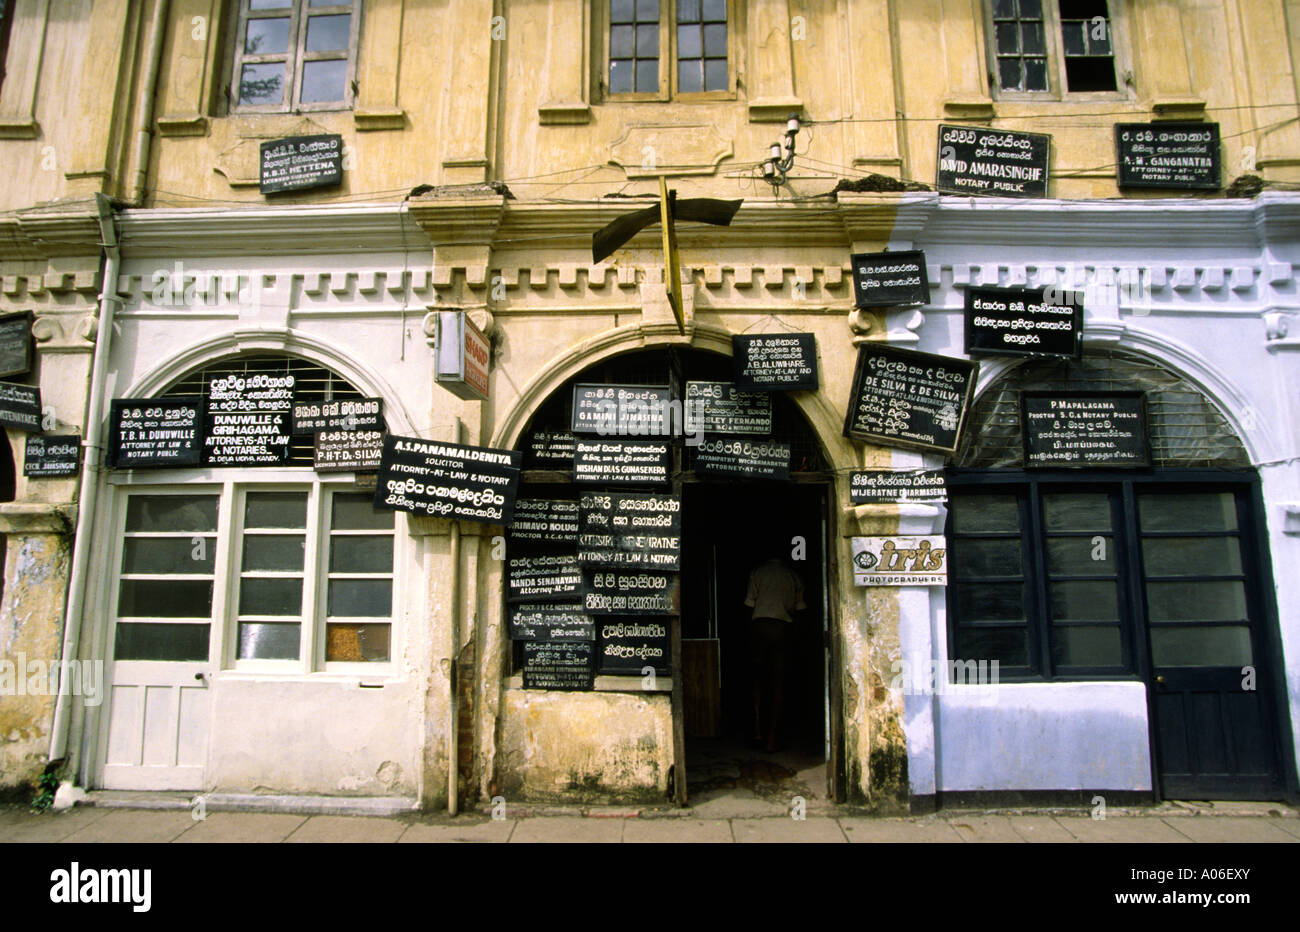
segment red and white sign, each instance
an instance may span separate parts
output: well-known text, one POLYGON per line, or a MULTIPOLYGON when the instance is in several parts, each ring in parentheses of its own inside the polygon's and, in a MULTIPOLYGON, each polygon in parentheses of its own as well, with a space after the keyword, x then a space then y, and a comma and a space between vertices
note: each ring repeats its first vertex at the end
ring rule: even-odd
POLYGON ((441 384, 459 397, 469 400, 486 400, 489 395, 489 381, 491 350, 489 338, 461 311, 438 311, 438 319, 435 379, 441 384))

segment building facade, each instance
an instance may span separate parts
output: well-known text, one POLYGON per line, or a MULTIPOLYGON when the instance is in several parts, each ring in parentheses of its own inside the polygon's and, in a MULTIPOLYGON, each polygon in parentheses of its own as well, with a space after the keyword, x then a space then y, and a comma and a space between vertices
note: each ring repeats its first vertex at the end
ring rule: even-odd
POLYGON ((984 794, 1294 799, 1300 710, 1300 488, 1295 269, 1300 262, 1299 11, 1294 3, 942 2, 356 0, 328 6, 303 0, 49 3, 5 3, 8 41, 0 103, 3 313, 32 314, 33 366, 12 380, 40 388, 45 437, 77 434, 85 463, 75 477, 23 476, 28 431, 8 428, 15 483, 0 518, 7 539, 0 635, 13 660, 101 664, 98 696, 15 688, 0 696, 0 766, 12 786, 50 765, 83 788, 379 798, 398 809, 522 801, 688 801, 695 747, 747 727, 744 579, 766 539, 787 540, 810 606, 788 648, 788 730, 826 764, 826 795, 891 811, 984 794), (680 439, 663 492, 681 499, 680 599, 661 622, 671 646, 666 667, 602 666, 586 690, 530 689, 509 574, 521 546, 510 526, 375 508, 365 472, 317 469, 310 438, 288 438, 274 463, 122 465, 117 407, 213 406, 229 385, 292 389, 305 403, 379 398, 390 435, 523 453, 519 500, 575 500, 574 469, 538 452, 570 427, 574 387, 731 381, 734 336, 796 333, 815 336, 817 388, 772 394, 770 440, 790 445, 789 480, 711 476, 680 439), (844 426, 861 347, 884 345, 966 360, 966 294, 985 288, 1059 288, 1083 295, 1082 351, 1074 360, 983 355, 958 449, 946 457, 848 437, 844 426), (1136 391, 1145 397, 1150 466, 1038 469, 1025 461, 1019 403, 1024 392, 1136 391), (1044 197, 938 193, 942 126, 1051 135, 1044 197), (1220 183, 1203 192, 1119 187, 1116 123, 1215 125, 1220 183), (658 225, 594 262, 591 234, 658 199, 660 177, 681 197, 743 200, 728 227, 680 222, 681 282, 668 281, 658 225), (945 537, 947 586, 855 586, 856 537, 945 537), (435 381, 440 312, 464 312, 492 345, 487 400, 463 399, 435 381), (909 307, 857 306, 850 255, 923 250, 929 300, 909 307), (338 184, 261 194, 264 143, 338 136, 338 184), (854 502, 854 471, 945 469, 948 502, 854 502), (762 166, 793 113, 801 119, 784 185, 769 185, 762 166), (964 681, 965 664, 1000 671, 997 683, 964 681))

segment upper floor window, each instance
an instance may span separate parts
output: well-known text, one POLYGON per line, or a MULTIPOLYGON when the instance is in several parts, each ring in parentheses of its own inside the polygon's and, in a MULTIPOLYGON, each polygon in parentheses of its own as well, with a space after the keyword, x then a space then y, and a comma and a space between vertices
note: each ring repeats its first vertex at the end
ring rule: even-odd
POLYGON ((990 28, 991 81, 1003 96, 1026 95, 1058 95, 1094 92, 1114 92, 1118 90, 1114 21, 1105 0, 992 0, 990 28))
POLYGON ((5 75, 5 64, 7 57, 7 49, 10 30, 13 18, 13 0, 0 0, 0 88, 3 84, 5 75))
POLYGON ((605 83, 609 94, 625 99, 662 100, 683 95, 707 94, 721 97, 733 91, 729 0, 608 0, 606 37, 608 69, 605 83))
POLYGON ((355 63, 361 3, 357 0, 240 0, 232 70, 231 109, 272 112, 346 109, 353 104, 355 63))

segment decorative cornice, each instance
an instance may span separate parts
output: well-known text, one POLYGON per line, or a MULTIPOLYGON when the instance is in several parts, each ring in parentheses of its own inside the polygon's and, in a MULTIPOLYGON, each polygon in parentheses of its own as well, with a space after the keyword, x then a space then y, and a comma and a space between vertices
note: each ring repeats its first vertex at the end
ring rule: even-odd
POLYGON ((77 517, 77 506, 73 504, 62 504, 10 502, 0 504, 0 534, 30 535, 35 534, 71 534, 75 528, 77 517))

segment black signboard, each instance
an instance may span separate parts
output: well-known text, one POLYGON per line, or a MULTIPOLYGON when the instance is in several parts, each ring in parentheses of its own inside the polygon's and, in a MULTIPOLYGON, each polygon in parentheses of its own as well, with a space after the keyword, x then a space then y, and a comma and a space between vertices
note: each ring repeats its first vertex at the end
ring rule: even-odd
POLYGON ((663 484, 668 481, 670 446, 667 441, 619 441, 602 439, 591 441, 578 440, 575 445, 574 481, 579 482, 631 485, 663 484))
POLYGON ((976 127, 940 125, 938 139, 939 150, 937 188, 940 192, 962 194, 984 194, 997 196, 1046 197, 1049 177, 1049 154, 1051 137, 1047 135, 976 127))
POLYGON ((259 192, 263 194, 336 186, 342 182, 343 143, 341 134, 291 137, 260 143, 260 161, 259 192))
POLYGON ((33 315, 27 312, 0 316, 0 378, 29 373, 32 363, 32 328, 33 315))
POLYGON ((668 675, 671 671, 670 619, 633 617, 604 617, 597 623, 597 654, 596 667, 598 673, 614 675, 642 675, 649 666, 656 674, 668 675))
POLYGON ((513 521, 509 530, 510 541, 549 545, 555 544, 566 545, 571 549, 577 538, 579 527, 579 505, 575 499, 519 499, 515 502, 513 521))
MULTIPOLYGON (((979 288, 971 287, 965 293, 965 350, 970 355, 1025 356, 1047 356, 1078 359, 1082 355, 1083 303, 1070 303, 1056 299, 1053 288, 1025 289, 979 288)), ((1076 291, 1071 296, 1082 297, 1076 291)))
POLYGON ((743 391, 766 391, 817 390, 818 384, 815 333, 786 333, 778 334, 732 335, 734 376, 736 388, 743 391))
POLYGON ((696 449, 694 461, 696 473, 733 475, 788 480, 791 449, 789 444, 766 440, 761 441, 724 438, 703 441, 696 449))
POLYGON ((523 454, 517 452, 390 435, 385 435, 374 503, 376 507, 408 511, 412 513, 498 524, 510 524, 520 475, 519 464, 523 454))
POLYGON ((668 421, 670 412, 671 390, 669 386, 635 385, 574 384, 571 428, 575 433, 598 434, 605 436, 667 436, 672 425, 668 421))
POLYGON ((1199 122, 1122 123, 1115 125, 1119 187, 1208 190, 1218 190, 1221 185, 1221 169, 1219 124, 1199 122))
POLYGON ((851 255, 852 272, 856 307, 864 308, 926 304, 929 300, 929 286, 924 252, 917 250, 851 255))
POLYGON ((0 382, 0 426, 31 432, 41 432, 42 409, 40 391, 38 387, 16 383, 0 382))
POLYGON ((513 555, 507 561, 507 602, 571 602, 581 594, 582 579, 576 555, 569 554, 532 555, 513 555))
POLYGON ((384 431, 383 402, 381 398, 301 402, 294 400, 292 404, 292 433, 296 435, 314 434, 323 431, 384 431))
POLYGON ((209 380, 203 446, 203 464, 215 466, 263 466, 284 464, 288 461, 290 432, 289 423, 295 377, 291 375, 259 374, 215 376, 209 380))
POLYGON ((594 641, 596 636, 594 621, 590 616, 584 613, 580 602, 534 603, 519 602, 509 606, 508 615, 509 636, 514 640, 569 641, 594 641))
POLYGON ((687 381, 685 391, 684 414, 686 434, 693 435, 701 432, 710 433, 767 435, 772 431, 772 400, 769 392, 741 392, 732 382, 687 381))
POLYGON ((946 453, 955 453, 963 423, 972 402, 978 368, 975 362, 893 347, 878 341, 859 344, 859 352, 851 388, 844 433, 888 446, 946 453))
POLYGON ((629 569, 617 569, 583 568, 583 609, 589 614, 597 615, 622 614, 675 614, 678 609, 679 590, 677 573, 629 569))
POLYGON ((183 467, 199 465, 201 456, 202 399, 195 397, 160 399, 116 399, 111 401, 107 461, 108 466, 124 469, 148 467, 183 467))
POLYGON ((316 433, 313 440, 314 468, 319 472, 371 471, 379 469, 384 435, 382 430, 330 430, 316 433))
POLYGON ((528 465, 537 468, 546 468, 571 470, 573 466, 575 437, 573 433, 565 431, 534 431, 528 436, 525 461, 528 465))
POLYGON ((621 567, 642 567, 675 571, 680 570, 681 534, 681 498, 670 495, 642 493, 630 494, 591 492, 581 497, 578 543, 578 559, 582 564, 621 567))
POLYGON ((850 473, 850 500, 855 503, 947 501, 947 493, 945 476, 942 470, 901 471, 881 470, 855 470, 850 473))
POLYGON ((1024 462, 1027 467, 1141 467, 1150 465, 1145 398, 1141 391, 1127 392, 1022 392, 1022 431, 1024 446, 1024 462))
POLYGON ((594 645, 589 641, 562 642, 558 641, 525 641, 523 647, 524 654, 523 685, 525 689, 543 689, 573 691, 590 691, 594 686, 594 645))
POLYGON ((25 476, 34 478, 75 476, 79 473, 81 436, 77 434, 67 435, 47 435, 29 434, 26 439, 23 471, 25 476))

